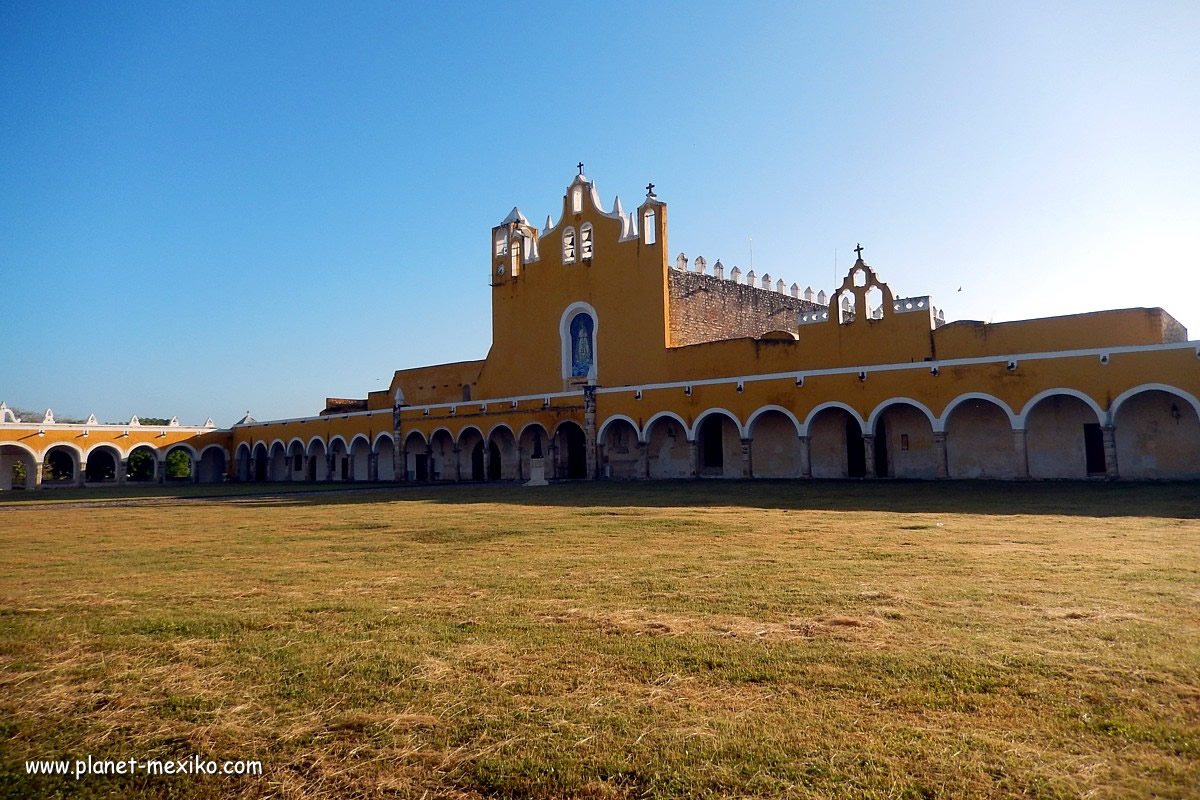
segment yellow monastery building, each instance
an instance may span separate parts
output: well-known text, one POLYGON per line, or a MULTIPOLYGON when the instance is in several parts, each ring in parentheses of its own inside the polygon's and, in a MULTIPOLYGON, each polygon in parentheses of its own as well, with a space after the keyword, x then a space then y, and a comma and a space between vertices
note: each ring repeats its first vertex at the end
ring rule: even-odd
POLYGON ((230 429, 204 427, 81 424, 21 423, 0 405, 0 490, 24 475, 25 488, 125 480, 127 460, 140 447, 153 453, 161 482, 167 455, 180 447, 189 454, 195 481, 420 481, 578 479, 785 478, 1200 479, 1200 345, 1163 309, 1134 308, 994 324, 945 320, 928 296, 898 297, 861 256, 829 296, 760 275, 667 253, 667 206, 649 189, 640 207, 626 215, 618 199, 608 212, 582 169, 563 196, 561 216, 539 232, 516 208, 492 231, 489 242, 493 340, 486 359, 397 371, 389 388, 360 400, 330 400, 317 416, 265 422, 245 418, 230 429))

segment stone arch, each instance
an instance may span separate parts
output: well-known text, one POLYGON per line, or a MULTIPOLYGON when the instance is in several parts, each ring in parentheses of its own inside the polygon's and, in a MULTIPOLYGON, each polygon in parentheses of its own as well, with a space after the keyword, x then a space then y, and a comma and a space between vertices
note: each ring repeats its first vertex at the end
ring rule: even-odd
POLYGON ((598 441, 603 439, 607 429, 610 425, 619 421, 623 421, 629 424, 633 429, 637 437, 637 441, 641 441, 641 432, 637 422, 630 417, 622 414, 616 414, 607 418, 599 427, 597 433, 597 439, 598 441))
POLYGON ((558 461, 555 465, 555 476, 568 479, 584 479, 589 476, 586 437, 582 426, 576 421, 567 419, 559 421, 551 438, 556 448, 558 461))
POLYGON ((148 442, 140 442, 129 448, 129 452, 125 454, 125 480, 129 483, 152 483, 159 478, 158 472, 163 467, 160 457, 162 453, 158 448, 148 442))
POLYGON ((9 441, 0 444, 0 490, 33 490, 36 486, 36 466, 38 458, 33 449, 22 443, 9 441))
POLYGON ((289 481, 302 481, 307 478, 304 464, 306 449, 303 440, 298 437, 294 437, 287 443, 286 456, 287 465, 286 476, 289 481))
POLYGON ((1113 422, 1117 466, 1121 477, 1136 479, 1200 479, 1200 412, 1195 398, 1185 391, 1161 384, 1144 384, 1120 394, 1109 407, 1113 422))
POLYGON ((65 442, 59 442, 53 444, 44 450, 42 455, 43 469, 42 481, 44 486, 67 486, 79 483, 80 471, 80 464, 82 460, 82 451, 76 444, 65 442))
POLYGON ((376 436, 372 448, 376 461, 376 479, 382 481, 392 481, 396 480, 395 471, 395 443, 393 435, 389 432, 383 431, 376 436))
POLYGON ((550 438, 544 426, 538 422, 530 422, 522 427, 517 439, 518 443, 520 478, 527 478, 531 475, 530 466, 530 461, 535 457, 535 453, 544 460, 546 477, 554 477, 553 466, 549 458, 549 450, 550 438))
POLYGON ((1023 476, 1025 472, 1023 457, 1017 448, 1013 426, 1016 416, 1006 404, 994 396, 982 393, 972 393, 954 398, 939 418, 946 437, 947 474, 950 478, 983 479, 1013 479, 1023 476))
POLYGON ((508 425, 501 423, 492 427, 486 436, 487 448, 487 455, 486 476, 488 480, 518 480, 518 452, 516 436, 508 425))
POLYGON ((1122 405, 1131 398, 1146 391, 1156 390, 1172 394, 1185 401, 1191 406, 1196 415, 1200 419, 1200 399, 1186 391, 1174 386, 1158 383, 1145 383, 1128 389, 1117 395, 1110 404, 1109 413, 1109 422, 1114 425, 1116 421, 1116 415, 1122 405))
POLYGON ((979 392, 967 392, 953 398, 943 409, 934 426, 935 432, 946 432, 949 418, 951 414, 959 405, 975 400, 985 401, 997 407, 1004 412, 1009 421, 1010 429, 1018 428, 1018 416, 1005 401, 991 394, 979 392))
POLYGON ((221 445, 211 444, 202 448, 197 458, 193 462, 195 473, 200 483, 220 483, 224 481, 227 469, 227 453, 221 445))
POLYGON ((431 452, 430 475, 430 480, 439 481, 452 481, 457 479, 457 458, 454 439, 449 430, 443 427, 439 427, 431 434, 429 447, 431 452))
POLYGON ((350 452, 348 444, 341 434, 330 437, 328 445, 327 456, 330 466, 328 480, 335 482, 349 481, 351 475, 350 464, 350 452))
POLYGON ((663 419, 671 419, 677 422, 681 427, 686 438, 690 441, 692 437, 692 431, 690 427, 681 416, 671 411, 660 411, 651 416, 641 428, 644 442, 649 442, 649 433, 651 426, 663 419))
POLYGON ((865 431, 874 431, 879 417, 890 407, 897 404, 905 404, 924 414, 928 421, 932 431, 938 431, 938 419, 927 406, 914 399, 907 397, 894 397, 886 400, 877 405, 869 414, 864 427, 865 431))
POLYGON ((600 428, 597 437, 600 448, 603 477, 615 479, 638 479, 643 477, 641 457, 640 433, 636 424, 632 419, 623 415, 614 415, 606 420, 600 428))
POLYGON ((688 427, 678 415, 664 411, 653 415, 642 428, 645 441, 648 477, 656 479, 681 478, 693 478, 692 443, 688 427))
POLYGON ((801 475, 802 469, 799 434, 800 422, 790 411, 779 406, 766 406, 755 411, 747 422, 747 433, 750 440, 751 473, 754 478, 791 478, 801 475))
POLYGON ((319 436, 313 436, 307 444, 307 453, 309 461, 309 469, 306 478, 311 481, 326 481, 330 479, 328 461, 328 451, 327 446, 323 438, 319 436))
POLYGON ((413 430, 406 434, 403 443, 402 452, 404 468, 407 472, 407 480, 427 482, 430 478, 430 469, 428 451, 428 440, 420 430, 413 430))
POLYGON ((270 453, 266 445, 262 440, 255 443, 252 453, 253 469, 252 480, 256 482, 263 482, 269 480, 270 464, 270 453))
POLYGON ((938 477, 942 457, 935 440, 936 418, 926 406, 906 396, 886 400, 875 408, 868 418, 868 428, 873 434, 873 451, 875 474, 880 477, 934 479, 938 477))
POLYGON ((459 431, 457 442, 460 464, 458 475, 460 479, 476 481, 486 480, 487 452, 486 441, 480 428, 475 425, 466 425, 459 431))
POLYGON ((740 420, 732 412, 722 408, 711 408, 702 412, 694 419, 692 427, 696 461, 697 476, 708 477, 736 478, 745 476, 741 442, 745 436, 740 420))
POLYGON ((353 481, 368 481, 370 474, 370 466, 371 443, 367 436, 361 433, 357 433, 352 437, 348 450, 349 466, 347 472, 347 479, 353 481))
POLYGON ((289 472, 289 465, 286 444, 280 439, 275 439, 270 446, 270 452, 267 479, 272 482, 284 481, 287 477, 289 472))
POLYGON ((1074 390, 1048 390, 1037 395, 1023 408, 1020 417, 1026 433, 1027 456, 1030 476, 1034 478, 1061 479, 1081 479, 1105 474, 1107 465, 1103 447, 1101 423, 1106 417, 1092 398, 1074 390))
POLYGON ((737 415, 727 409, 720 407, 713 407, 705 410, 695 417, 692 424, 691 429, 694 438, 698 434, 701 423, 708 417, 715 414, 724 414, 734 425, 739 438, 744 438, 746 434, 745 429, 737 415))
POLYGON ((840 402, 827 402, 813 409, 806 418, 804 427, 810 442, 811 475, 815 478, 865 477, 866 472, 865 450, 862 436, 864 422, 854 409, 840 402))
POLYGON ((811 435, 810 430, 813 421, 817 415, 829 409, 836 408, 845 411, 850 417, 858 422, 860 426, 860 432, 866 432, 866 422, 856 409, 849 405, 838 401, 829 401, 818 405, 811 410, 806 417, 802 425, 802 435, 811 435))
POLYGON ((768 404, 756 409, 748 418, 745 427, 748 436, 753 436, 752 430, 755 422, 761 415, 770 412, 777 412, 785 416, 793 425, 797 437, 802 435, 803 424, 795 415, 792 411, 782 406, 772 404, 768 404))
POLYGON ((1093 410, 1098 421, 1107 421, 1107 415, 1096 401, 1086 393, 1070 388, 1061 387, 1042 391, 1033 396, 1023 407, 1021 411, 1017 416, 1015 427, 1025 429, 1028 416, 1032 409, 1044 399, 1054 396, 1069 396, 1079 399, 1093 410))
POLYGON ((252 476, 250 468, 250 463, 252 456, 252 446, 246 442, 241 442, 236 449, 236 472, 238 481, 247 482, 251 480, 252 476))

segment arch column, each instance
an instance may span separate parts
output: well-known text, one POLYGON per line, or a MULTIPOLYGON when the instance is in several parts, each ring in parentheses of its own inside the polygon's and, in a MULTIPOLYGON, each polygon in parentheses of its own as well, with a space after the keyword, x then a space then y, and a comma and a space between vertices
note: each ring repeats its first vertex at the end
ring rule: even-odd
POLYGON ((254 453, 254 448, 252 448, 250 457, 249 458, 249 465, 248 480, 253 483, 256 480, 257 472, 257 457, 254 453))
MULTIPOLYGON (((34 458, 33 463, 33 489, 43 489, 43 479, 45 462, 34 458)), ((27 476, 26 482, 28 486, 29 479, 27 476)))
POLYGON ((153 463, 155 472, 154 477, 154 482, 158 484, 165 484, 166 472, 166 459, 164 454, 162 459, 155 458, 153 463))
POLYGON ((552 437, 547 447, 547 451, 549 455, 550 469, 549 479, 558 479, 558 447, 556 441, 556 437, 552 437))
POLYGON ((1028 479, 1030 475, 1028 461, 1027 438, 1025 429, 1013 429, 1013 436, 1014 448, 1016 452, 1017 472, 1017 477, 1023 479, 1028 479))
POLYGON ((600 468, 599 455, 597 443, 595 385, 585 385, 584 390, 585 416, 585 436, 587 467, 587 478, 594 481, 600 477, 600 468))
POLYGON ((936 477, 940 479, 945 479, 949 477, 948 470, 948 461, 946 441, 946 432, 936 432, 933 434, 936 451, 936 477))
POLYGON ((74 486, 79 487, 85 486, 86 480, 86 471, 87 463, 81 455, 78 467, 78 471, 74 478, 74 486))
MULTIPOLYGON (((302 481, 309 481, 310 470, 312 467, 312 458, 306 451, 302 455, 302 481)), ((313 479, 315 482, 315 474, 313 479)))
POLYGON ((648 453, 648 443, 639 440, 637 443, 638 449, 638 465, 637 469, 639 477, 644 480, 650 479, 650 467, 648 453))
POLYGON ((1111 480, 1117 480, 1119 476, 1115 435, 1115 425, 1103 425, 1102 428, 1103 452, 1104 450, 1106 479, 1111 480))
POLYGON ((425 453, 426 455, 426 477, 425 482, 428 483, 432 482, 433 478, 433 467, 434 463, 433 458, 433 451, 431 442, 426 445, 425 453))
POLYGON ((751 456, 752 438, 741 438, 742 471, 742 478, 754 478, 753 474, 751 456))
POLYGON ((373 452, 368 452, 368 481, 378 481, 378 463, 379 457, 377 453, 373 452))
MULTIPOLYGON (((122 485, 126 483, 128 476, 128 460, 123 458, 118 458, 116 469, 116 480, 119 485, 122 485)), ((39 466, 39 483, 40 481, 40 464, 39 466)))
POLYGON ((325 455, 327 466, 327 480, 331 481, 335 480, 335 473, 334 469, 336 462, 336 454, 331 446, 327 451, 325 455))
POLYGON ((520 442, 519 438, 516 447, 516 456, 517 460, 516 467, 517 480, 522 482, 526 480, 523 469, 524 453, 524 449, 520 442))
POLYGON ((698 478, 699 453, 698 442, 697 437, 688 441, 690 478, 698 478))
POLYGON ((456 443, 452 449, 454 460, 454 478, 455 482, 461 482, 461 459, 460 455, 461 453, 460 448, 456 443))
POLYGON ((397 458, 399 470, 393 473, 396 481, 408 482, 408 472, 407 467, 408 451, 406 445, 396 448, 397 458))
POLYGON ((806 479, 812 479, 810 441, 810 437, 806 435, 799 436, 800 454, 800 477, 806 479))
POLYGON ((864 434, 862 437, 863 441, 865 461, 865 478, 874 478, 878 477, 875 464, 875 448, 874 446, 875 434, 864 434))

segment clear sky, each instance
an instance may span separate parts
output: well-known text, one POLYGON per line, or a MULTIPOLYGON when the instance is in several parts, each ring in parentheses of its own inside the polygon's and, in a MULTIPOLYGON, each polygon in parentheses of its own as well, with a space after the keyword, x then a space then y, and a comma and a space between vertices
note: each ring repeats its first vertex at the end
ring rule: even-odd
POLYGON ((670 207, 669 250, 749 268, 751 238, 756 270, 829 291, 861 241, 867 258, 900 295, 931 294, 950 319, 1006 320, 1127 306, 1163 306, 1200 337, 1200 2, 788 3, 475 4, 409 3, 42 3, 1 0, 0 5, 0 288, 5 334, 0 357, 0 398, 14 405, 113 421, 137 414, 230 424, 248 410, 259 420, 317 413, 327 396, 361 397, 387 385, 395 369, 485 356, 490 342, 488 233, 516 204, 539 227, 558 204, 581 159, 607 207, 616 193, 633 209, 649 180, 670 207))

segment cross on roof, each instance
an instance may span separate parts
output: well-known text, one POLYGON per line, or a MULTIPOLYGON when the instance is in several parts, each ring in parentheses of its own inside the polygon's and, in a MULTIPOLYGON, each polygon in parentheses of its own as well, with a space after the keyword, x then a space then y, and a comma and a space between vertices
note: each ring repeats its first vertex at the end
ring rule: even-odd
POLYGON ((864 249, 859 242, 854 250, 857 254, 858 260, 862 261, 861 254, 864 249))
POLYGON ((647 197, 655 196, 653 191, 656 186, 652 183, 648 183, 647 188, 647 197))
POLYGON ((584 165, 582 161, 577 164, 577 167, 579 171, 579 175, 581 176, 583 175, 583 171, 584 165))

